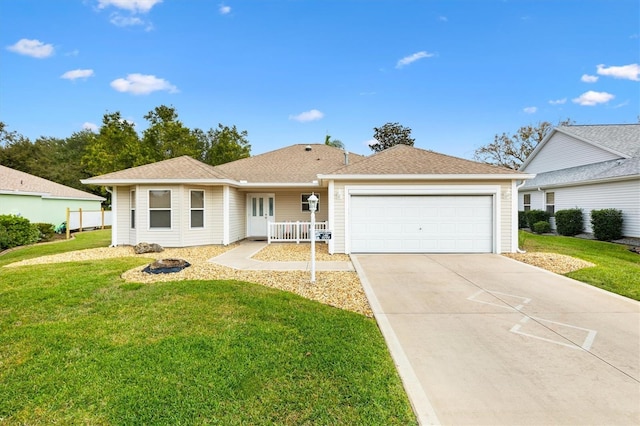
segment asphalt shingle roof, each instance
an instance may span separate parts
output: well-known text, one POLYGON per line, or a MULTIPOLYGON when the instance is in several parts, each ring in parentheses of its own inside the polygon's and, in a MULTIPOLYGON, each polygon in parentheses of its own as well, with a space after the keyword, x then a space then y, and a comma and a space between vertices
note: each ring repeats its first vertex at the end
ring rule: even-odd
POLYGON ((161 180, 165 179, 176 180, 196 180, 219 179, 225 179, 226 177, 216 170, 213 166, 203 163, 188 156, 182 156, 162 161, 97 176, 84 180, 87 184, 92 181, 115 180, 161 180))
POLYGON ((4 193, 13 193, 18 194, 22 193, 37 194, 48 197, 79 199, 102 201, 105 198, 73 188, 39 177, 4 166, 0 166, 0 191, 4 193))
POLYGON ((325 174, 340 175, 415 175, 422 174, 426 175, 451 174, 473 175, 508 174, 518 175, 523 173, 510 169, 459 158, 405 145, 399 144, 368 157, 356 163, 345 166, 334 172, 325 174))
POLYGON ((629 157, 640 157, 640 124, 627 124, 625 125, 583 125, 561 126, 556 129, 562 132, 615 151, 629 157))
MULTIPOLYGON (((229 177, 238 181, 244 180, 250 182, 268 183, 272 182, 283 183, 309 183, 318 179, 316 175, 331 172, 345 165, 345 152, 341 149, 322 144, 298 144, 217 166, 216 169, 229 177)), ((348 163, 358 163, 366 157, 353 153, 348 153, 348 163)))

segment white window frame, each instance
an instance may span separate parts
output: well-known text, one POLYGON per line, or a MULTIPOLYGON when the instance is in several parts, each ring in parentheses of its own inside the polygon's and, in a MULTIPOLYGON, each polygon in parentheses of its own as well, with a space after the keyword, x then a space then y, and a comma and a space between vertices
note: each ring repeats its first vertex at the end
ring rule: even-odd
MULTIPOLYGON (((309 207, 308 199, 312 194, 313 193, 302 193, 301 196, 301 211, 304 212, 310 212, 309 207)), ((314 192, 313 194, 317 196, 318 200, 318 201, 316 209, 316 213, 320 211, 320 196, 319 194, 314 192)))
POLYGON ((149 189, 148 192, 148 226, 149 230, 156 230, 160 231, 165 230, 171 230, 173 225, 172 196, 172 190, 168 189, 149 189), (169 192, 169 207, 153 208, 151 206, 151 192, 169 192), (151 221, 152 223, 151 216, 153 211, 169 211, 169 221, 170 223, 168 227, 164 227, 152 226, 151 221))
POLYGON ((526 211, 530 211, 531 209, 531 194, 523 194, 523 210, 526 211), (528 197, 528 201, 527 203, 527 199, 528 197))
POLYGON ((205 209, 206 203, 205 201, 206 195, 205 191, 201 189, 190 189, 189 192, 189 223, 190 229, 205 229, 206 220, 205 222, 206 213, 205 209), (191 205, 192 201, 192 192, 202 192, 202 207, 194 207, 191 205), (192 218, 192 213, 196 211, 202 211, 202 226, 198 226, 194 227, 192 222, 193 216, 192 218))
POLYGON ((130 229, 136 229, 136 190, 134 189, 130 191, 130 216, 129 221, 130 229))
POLYGON ((550 214, 550 218, 555 216, 555 192, 551 191, 549 192, 545 192, 545 210, 550 214), (553 197, 552 203, 549 203, 549 196, 553 197))

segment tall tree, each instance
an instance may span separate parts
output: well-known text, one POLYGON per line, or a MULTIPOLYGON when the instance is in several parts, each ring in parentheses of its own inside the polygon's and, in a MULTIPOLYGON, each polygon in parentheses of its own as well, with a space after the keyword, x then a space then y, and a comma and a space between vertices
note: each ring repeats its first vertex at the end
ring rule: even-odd
POLYGON ((174 108, 161 105, 143 117, 149 121, 150 125, 143 133, 142 142, 147 156, 153 161, 158 161, 186 155, 196 158, 202 158, 205 147, 195 133, 184 125, 178 118, 178 115, 174 108))
POLYGON ((0 164, 13 169, 22 171, 27 173, 31 173, 31 163, 32 159, 37 157, 36 153, 37 149, 29 139, 14 131, 9 131, 5 123, 0 121, 0 164))
POLYGON ((235 125, 231 127, 225 126, 219 123, 216 129, 210 129, 205 133, 200 134, 206 146, 206 150, 203 160, 206 164, 215 165, 222 164, 251 156, 250 155, 251 146, 247 138, 248 134, 246 130, 242 131, 238 131, 235 125))
POLYGON ((87 144, 87 148, 83 160, 86 170, 93 176, 104 174, 148 163, 149 159, 145 156, 133 123, 123 119, 119 111, 112 113, 106 113, 103 117, 103 123, 98 134, 91 137, 87 144))
POLYGON ((328 133, 325 137, 325 145, 326 145, 342 149, 345 149, 345 146, 343 142, 337 139, 331 139, 331 137, 328 133))
MULTIPOLYGON (((536 147, 551 131, 554 127, 549 121, 543 121, 533 125, 528 125, 520 127, 513 135, 505 133, 500 135, 496 134, 493 142, 479 148, 474 151, 474 160, 517 170, 521 166, 528 156, 536 147)), ((569 119, 558 122, 558 126, 569 125, 574 122, 569 119)))
POLYGON ((394 123, 387 123, 378 128, 374 126, 374 139, 378 142, 369 146, 375 152, 380 152, 395 145, 402 144, 410 146, 413 146, 415 141, 411 136, 411 129, 403 126, 396 122, 394 123))

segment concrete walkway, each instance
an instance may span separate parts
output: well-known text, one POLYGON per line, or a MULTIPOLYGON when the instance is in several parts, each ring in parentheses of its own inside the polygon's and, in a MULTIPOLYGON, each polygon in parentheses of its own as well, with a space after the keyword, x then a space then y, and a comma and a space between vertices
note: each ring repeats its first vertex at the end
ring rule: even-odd
MULTIPOLYGON (((311 261, 305 261, 268 262, 253 259, 251 257, 268 245, 263 241, 244 241, 236 248, 228 251, 214 258, 210 259, 210 262, 241 270, 262 270, 285 271, 294 271, 299 270, 306 271, 310 271, 311 267, 311 261)), ((354 265, 349 261, 316 261, 316 271, 354 271, 354 265)))

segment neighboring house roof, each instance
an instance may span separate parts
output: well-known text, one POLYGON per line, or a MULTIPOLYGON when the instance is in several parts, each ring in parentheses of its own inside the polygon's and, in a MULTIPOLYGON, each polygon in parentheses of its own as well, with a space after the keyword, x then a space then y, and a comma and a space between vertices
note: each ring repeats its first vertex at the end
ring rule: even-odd
POLYGON ((459 158, 413 147, 406 145, 400 144, 379 152, 356 163, 345 166, 329 174, 333 176, 348 175, 442 175, 446 176, 459 175, 466 177, 482 175, 493 175, 502 177, 506 175, 517 178, 526 178, 525 173, 506 168, 459 158))
POLYGON ((628 124, 626 125, 584 125, 562 126, 555 128, 536 148, 526 160, 520 169, 524 169, 553 136, 557 132, 562 133, 620 156, 620 158, 558 170, 550 171, 537 174, 535 178, 528 181, 522 186, 520 190, 529 190, 533 188, 554 187, 635 178, 640 177, 640 124, 628 124))
POLYGON ((319 174, 331 172, 345 166, 346 162, 355 163, 362 161, 366 157, 353 153, 346 153, 342 149, 322 144, 298 144, 217 166, 216 169, 235 180, 258 183, 310 183, 317 180, 319 174))
POLYGON ((628 159, 611 160, 603 162, 575 167, 537 174, 535 178, 527 181, 521 188, 521 190, 528 190, 532 188, 544 188, 565 186, 579 184, 586 184, 611 180, 619 180, 627 178, 637 178, 640 174, 640 157, 628 159))
POLYGON ((462 159, 404 145, 398 145, 367 157, 323 144, 298 144, 213 167, 185 156, 120 171, 83 180, 83 183, 108 185, 150 182, 177 182, 224 183, 232 185, 306 185, 317 184, 319 179, 328 178, 346 179, 355 176, 363 178, 425 175, 446 178, 458 177, 465 178, 489 177, 499 179, 523 179, 534 177, 518 171, 462 159))
POLYGON ((32 195, 41 196, 45 198, 52 198, 75 199, 101 201, 105 200, 104 198, 93 194, 50 181, 33 175, 4 166, 0 166, 0 194, 27 195, 32 195))

